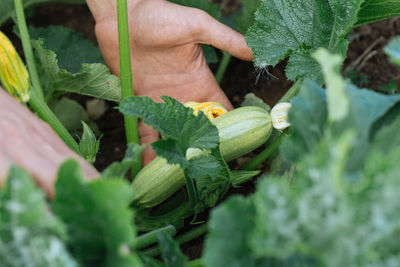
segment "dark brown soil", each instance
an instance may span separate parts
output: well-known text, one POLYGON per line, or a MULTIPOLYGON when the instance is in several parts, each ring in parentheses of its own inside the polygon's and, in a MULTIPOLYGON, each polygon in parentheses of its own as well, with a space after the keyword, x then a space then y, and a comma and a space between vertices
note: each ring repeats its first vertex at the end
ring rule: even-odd
MULTIPOLYGON (((389 63, 382 49, 392 37, 400 34, 400 19, 393 19, 375 23, 357 28, 350 36, 351 42, 344 68, 346 72, 355 69, 359 72, 357 79, 361 77, 368 78, 362 85, 376 90, 381 86, 387 84, 391 78, 400 86, 400 70, 389 63), (370 47, 370 51, 363 57, 360 56, 370 47), (359 58, 359 64, 355 63, 359 58)), ((261 78, 256 85, 256 74, 252 63, 232 59, 228 67, 221 86, 236 107, 241 103, 245 94, 252 92, 266 101, 269 105, 274 105, 293 83, 285 78, 284 70, 286 63, 282 62, 269 70, 277 79, 268 80, 261 78)), ((72 28, 81 33, 95 42, 94 21, 86 5, 46 4, 40 5, 34 9, 35 14, 28 22, 37 27, 42 27, 50 25, 61 25, 72 28)), ((100 171, 112 162, 122 159, 125 151, 123 118, 116 110, 109 108, 108 112, 96 122, 103 135, 99 154, 95 165, 100 171)), ((202 238, 187 243, 183 248, 184 252, 192 258, 201 256, 202 238)), ((218 0, 224 7, 225 13, 235 12, 240 4, 240 0, 218 0)), ((237 190, 244 194, 253 191, 253 184, 251 183, 244 188, 237 190)), ((1 28, 8 33, 11 33, 11 25, 1 28)), ((213 65, 211 69, 215 70, 217 66, 213 65)), ((114 105, 109 103, 110 108, 114 105)), ((80 101, 84 102, 85 98, 80 101)))

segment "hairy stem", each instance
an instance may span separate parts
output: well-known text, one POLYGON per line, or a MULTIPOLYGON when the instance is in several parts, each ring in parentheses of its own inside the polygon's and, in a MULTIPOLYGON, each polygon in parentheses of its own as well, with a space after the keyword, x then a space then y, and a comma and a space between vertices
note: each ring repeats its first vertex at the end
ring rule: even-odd
POLYGON ((285 135, 286 134, 282 133, 269 145, 260 153, 255 157, 247 164, 241 169, 244 170, 250 171, 255 169, 262 163, 270 157, 279 147, 279 146, 282 142, 285 135))
MULTIPOLYGON (((133 86, 132 76, 131 61, 130 48, 129 29, 127 7, 127 0, 117 0, 118 29, 119 43, 120 72, 122 92, 122 99, 129 97, 134 95, 133 86)), ((138 126, 137 118, 124 115, 124 120, 126 137, 127 143, 139 143, 138 126)), ((136 165, 131 168, 131 175, 133 179, 141 168, 142 163, 140 158, 136 165)))
POLYGON ((143 248, 148 246, 158 241, 157 236, 158 233, 163 232, 168 235, 172 235, 173 237, 176 233, 176 230, 174 226, 170 225, 163 227, 152 231, 142 235, 136 238, 136 239, 132 246, 135 250, 143 248))
MULTIPOLYGON (((176 241, 181 245, 190 241, 205 234, 208 230, 208 225, 209 224, 205 223, 181 235, 176 238, 176 241)), ((147 255, 153 257, 161 254, 161 250, 158 246, 153 248, 152 248, 145 251, 143 253, 147 255)))
POLYGON ((40 81, 34 58, 31 44, 23 8, 22 0, 14 0, 15 7, 17 18, 17 24, 19 29, 26 61, 27 63, 31 81, 32 81, 31 97, 29 102, 34 111, 38 114, 38 116, 48 123, 64 142, 73 150, 79 154, 79 147, 74 139, 66 129, 47 105, 44 100, 42 87, 40 81))

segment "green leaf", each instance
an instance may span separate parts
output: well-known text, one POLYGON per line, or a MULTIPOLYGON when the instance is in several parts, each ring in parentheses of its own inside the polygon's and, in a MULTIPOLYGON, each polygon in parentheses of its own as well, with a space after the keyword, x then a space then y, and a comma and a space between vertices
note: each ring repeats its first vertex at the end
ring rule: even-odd
POLYGON ((187 262, 188 262, 187 258, 180 250, 178 242, 175 241, 171 236, 164 233, 164 232, 161 232, 157 233, 158 242, 161 249, 162 258, 164 262, 166 267, 183 267, 187 266, 187 262))
POLYGON ((196 117, 191 109, 186 107, 171 97, 163 96, 164 103, 156 103, 148 97, 131 97, 123 100, 119 106, 119 110, 126 115, 139 117, 143 119, 144 123, 150 125, 164 137, 151 145, 158 155, 166 159, 169 164, 179 164, 184 171, 186 178, 195 179, 200 199, 204 201, 206 205, 212 205, 225 193, 230 181, 230 177, 229 170, 220 153, 218 148, 219 142, 219 137, 217 129, 201 111, 196 117))
POLYGON ((400 66, 400 36, 396 36, 398 37, 393 38, 389 43, 384 49, 384 51, 389 57, 390 61, 394 64, 398 66, 400 66))
POLYGON ((60 26, 50 26, 46 28, 38 28, 30 27, 29 30, 30 38, 33 40, 43 39, 46 48, 56 53, 58 61, 57 62, 60 69, 63 69, 71 73, 76 73, 80 71, 82 63, 104 63, 99 47, 95 46, 90 40, 84 38, 82 34, 74 31, 74 30, 60 26))
POLYGON ((271 110, 270 106, 266 103, 260 98, 258 97, 253 93, 248 93, 247 95, 246 93, 244 100, 241 104, 241 106, 257 106, 262 108, 269 112, 271 110))
POLYGON ((62 239, 66 239, 65 229, 63 224, 49 212, 45 198, 44 193, 36 187, 31 177, 23 170, 16 166, 12 166, 8 175, 5 188, 0 188, 0 219, 1 223, 0 232, 0 252, 1 266, 11 267, 26 266, 67 266, 71 267, 78 266, 77 262, 71 257, 64 244, 62 239))
POLYGON ((71 133, 76 134, 82 130, 82 126, 81 122, 84 121, 88 123, 92 126, 95 126, 90 120, 86 111, 81 104, 76 101, 66 97, 62 97, 59 101, 51 104, 50 107, 57 117, 61 122, 71 133))
POLYGON ((221 10, 220 5, 213 3, 208 0, 168 0, 171 2, 181 5, 200 9, 206 12, 219 21, 221 17, 221 10))
POLYGON ((129 169, 133 166, 135 166, 140 158, 143 151, 145 147, 145 145, 140 145, 133 143, 129 143, 124 158, 121 162, 115 162, 108 166, 101 174, 103 178, 124 178, 129 169))
POLYGON ((210 159, 207 160, 212 163, 210 163, 201 170, 201 166, 205 165, 197 165, 197 162, 192 162, 192 167, 188 170, 192 171, 190 177, 196 179, 196 184, 198 192, 199 198, 206 207, 213 207, 229 189, 231 178, 230 171, 221 154, 219 149, 217 148, 212 151, 210 159), (212 171, 210 168, 214 160, 217 164, 212 171), (204 172, 205 167, 208 167, 208 174, 204 172), (192 170, 196 167, 196 171, 192 170))
MULTIPOLYGON (((321 63, 327 83, 328 112, 331 119, 332 126, 332 130, 339 133, 345 129, 352 128, 358 133, 358 138, 352 145, 352 156, 349 160, 348 165, 348 171, 354 173, 362 165, 363 159, 369 146, 369 138, 374 123, 388 112, 400 99, 400 95, 394 95, 390 96, 379 94, 369 90, 360 90, 348 81, 345 82, 339 73, 337 65, 340 59, 331 56, 325 52, 315 54, 318 59, 321 63)), ((326 107, 323 90, 318 88, 317 84, 306 80, 303 84, 299 95, 294 98, 292 102, 292 108, 289 114, 289 120, 292 124, 290 131, 291 137, 284 141, 281 150, 284 159, 290 162, 295 162, 305 154, 310 153, 323 135, 327 118, 326 107)))
POLYGON ((320 47, 326 47, 329 51, 340 53, 343 58, 348 46, 348 42, 345 38, 347 34, 352 28, 357 19, 357 13, 363 0, 335 0, 331 1, 323 0, 286 0, 282 1, 274 0, 263 0, 255 16, 255 22, 246 35, 247 44, 252 48, 254 55, 256 66, 262 68, 271 65, 275 66, 278 62, 289 56, 290 57, 286 72, 289 79, 293 80, 308 77, 322 83, 322 77, 316 62, 310 58, 311 53, 320 47))
MULTIPOLYGON (((15 12, 14 4, 13 0, 4 0, 0 1, 0 25, 1 25, 7 21, 15 12)), ((83 4, 86 2, 83 0, 22 0, 23 6, 25 8, 27 8, 33 5, 41 3, 51 2, 62 3, 83 4)))
POLYGON ((112 179, 110 180, 98 179, 88 183, 84 181, 80 168, 77 162, 73 160, 68 160, 59 168, 55 197, 52 203, 52 208, 55 214, 59 216, 66 223, 68 231, 70 237, 69 242, 73 252, 77 257, 85 262, 104 262, 108 266, 131 266, 134 264, 140 264, 136 255, 130 252, 129 246, 133 241, 135 237, 135 230, 132 223, 133 219, 133 212, 129 208, 133 195, 129 185, 123 179, 112 179))
POLYGON ((291 101, 292 106, 289 112, 289 119, 291 126, 289 129, 289 136, 285 138, 280 148, 281 153, 284 160, 291 163, 297 162, 304 155, 313 151, 315 147, 324 134, 324 129, 327 119, 327 112, 325 91, 314 82, 310 80, 306 79, 301 86, 300 91, 291 101))
POLYGON ((59 26, 51 26, 44 29, 39 29, 29 28, 36 40, 32 40, 32 44, 39 62, 39 70, 44 88, 48 98, 51 97, 53 92, 71 92, 95 97, 117 102, 121 100, 121 90, 119 78, 111 74, 107 66, 98 62, 103 62, 99 49, 90 42, 83 39, 82 35, 77 33, 70 29, 59 26))
POLYGON ((253 256, 247 243, 249 233, 250 233, 254 226, 254 221, 253 219, 255 210, 249 199, 246 199, 241 196, 234 196, 220 206, 211 210, 211 219, 209 225, 209 233, 205 242, 204 255, 204 262, 207 267, 236 266, 257 266, 257 261, 253 256))
POLYGON ((400 15, 400 0, 365 0, 361 6, 361 10, 359 12, 358 16, 358 20, 355 26, 359 26, 365 24, 371 23, 377 21, 392 18, 400 15))
POLYGON ((254 20, 254 15, 257 9, 260 4, 261 0, 248 0, 246 1, 242 1, 242 9, 241 9, 239 14, 236 16, 234 20, 239 32, 243 34, 245 34, 249 27, 253 24, 254 20))

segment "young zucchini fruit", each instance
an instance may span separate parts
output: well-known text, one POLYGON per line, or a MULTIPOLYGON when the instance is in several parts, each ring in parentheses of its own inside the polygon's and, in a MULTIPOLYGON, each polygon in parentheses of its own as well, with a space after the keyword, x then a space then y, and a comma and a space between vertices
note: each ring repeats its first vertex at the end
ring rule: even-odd
MULTIPOLYGON (((210 121, 218 128, 220 140, 220 150, 222 155, 227 162, 250 152, 265 143, 268 139, 272 130, 272 123, 270 115, 267 111, 259 107, 248 106, 235 109, 210 121)), ((184 172, 179 165, 172 165, 167 163, 167 160, 161 157, 156 157, 152 162, 147 165, 138 173, 133 182, 132 186, 135 192, 134 202, 142 207, 149 208, 157 205, 162 202, 179 189, 185 184, 184 172)), ((196 153, 202 153, 197 150, 192 150, 196 153)), ((191 158, 196 155, 190 155, 191 158)))

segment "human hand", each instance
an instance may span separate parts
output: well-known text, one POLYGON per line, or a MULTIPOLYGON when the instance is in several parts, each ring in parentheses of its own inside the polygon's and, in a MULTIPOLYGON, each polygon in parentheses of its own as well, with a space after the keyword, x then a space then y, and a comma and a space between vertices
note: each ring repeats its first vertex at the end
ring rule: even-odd
POLYGON ((50 198, 54 192, 54 185, 58 168, 61 163, 68 158, 73 158, 77 159, 83 169, 84 175, 89 179, 99 175, 97 171, 88 163, 82 158, 69 149, 51 128, 9 95, 0 87, 0 185, 3 183, 11 164, 16 164, 29 172, 33 177, 39 186, 45 190, 50 198))
MULTIPOLYGON (((232 105, 217 83, 205 60, 200 44, 209 44, 226 51, 234 56, 244 60, 252 60, 251 50, 247 46, 242 35, 217 21, 201 10, 177 5, 164 0, 128 0, 128 7, 131 41, 131 51, 133 74, 133 80, 135 95, 140 96, 147 95, 156 101, 160 101, 159 96, 164 95, 172 96, 181 102, 196 101, 200 102, 209 101, 221 102, 227 109, 232 109, 232 105)), ((119 74, 118 35, 118 28, 115 1, 86 0, 96 20, 96 36, 106 62, 112 72, 119 74)), ((158 139, 158 135, 152 128, 141 123, 139 133, 142 143, 152 143, 158 139)), ((154 158, 155 154, 148 146, 143 154, 143 163, 146 164, 154 158)))

